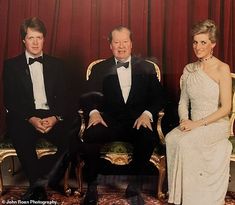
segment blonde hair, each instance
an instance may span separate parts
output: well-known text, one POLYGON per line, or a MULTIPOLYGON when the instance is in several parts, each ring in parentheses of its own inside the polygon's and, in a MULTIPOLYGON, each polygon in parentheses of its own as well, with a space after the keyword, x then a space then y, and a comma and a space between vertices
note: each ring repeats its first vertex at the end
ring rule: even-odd
POLYGON ((202 21, 194 25, 191 31, 192 37, 199 34, 209 34, 209 38, 212 43, 215 43, 217 41, 218 37, 218 30, 216 25, 214 21, 209 19, 202 21))

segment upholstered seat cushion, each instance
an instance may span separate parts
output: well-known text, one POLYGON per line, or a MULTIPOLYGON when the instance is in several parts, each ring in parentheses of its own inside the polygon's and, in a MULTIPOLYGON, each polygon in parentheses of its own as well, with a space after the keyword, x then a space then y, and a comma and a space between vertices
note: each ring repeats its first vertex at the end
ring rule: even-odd
POLYGON ((131 144, 126 142, 115 141, 115 142, 108 143, 103 146, 101 150, 101 154, 114 153, 119 154, 123 154, 123 153, 132 155, 133 148, 131 144))
POLYGON ((235 155, 235 137, 230 137, 229 139, 233 146, 232 154, 235 155))
POLYGON ((0 143, 0 149, 14 149, 14 147, 13 146, 10 138, 5 138, 1 140, 0 143))
MULTIPOLYGON (((13 145, 12 144, 11 138, 7 137, 4 137, 0 142, 0 149, 14 149, 13 145)), ((36 147, 38 149, 52 148, 56 148, 56 147, 47 141, 43 139, 40 139, 37 144, 36 147)))
MULTIPOLYGON (((108 143, 106 144, 102 147, 101 152, 102 155, 114 153, 117 154, 123 154, 132 155, 133 149, 132 145, 131 144, 127 142, 116 141, 114 142, 108 143)), ((159 154, 161 155, 165 153, 165 148, 162 146, 156 146, 154 150, 154 153, 159 154)))

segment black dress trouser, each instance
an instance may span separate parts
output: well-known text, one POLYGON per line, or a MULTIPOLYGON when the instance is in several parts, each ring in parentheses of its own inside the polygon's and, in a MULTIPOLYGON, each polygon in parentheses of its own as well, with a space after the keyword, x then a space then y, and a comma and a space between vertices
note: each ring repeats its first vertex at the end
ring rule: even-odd
MULTIPOLYGON (((68 148, 70 140, 70 136, 68 136, 69 127, 71 126, 70 122, 66 121, 59 122, 47 133, 43 134, 36 130, 28 121, 23 119, 16 116, 7 116, 7 120, 8 134, 11 139, 22 167, 26 176, 29 180, 30 186, 33 186, 36 181, 42 177, 46 175, 52 170, 56 163, 67 150, 68 152, 68 148), (38 159, 36 151, 36 147, 37 141, 41 138, 45 139, 57 147, 57 152, 53 155, 47 155, 42 157, 38 159)), ((38 112, 37 117, 48 117, 47 112, 38 112)))
POLYGON ((148 163, 153 151, 155 147, 158 142, 157 138, 156 131, 152 131, 146 128, 141 127, 139 130, 133 128, 134 121, 122 123, 108 123, 106 119, 108 126, 107 128, 101 124, 96 125, 89 128, 85 131, 83 140, 85 142, 78 144, 78 150, 84 158, 86 167, 87 167, 86 174, 88 183, 91 183, 96 180, 97 177, 100 170, 100 150, 102 146, 106 143, 114 141, 121 141, 130 142, 133 146, 133 157, 131 170, 133 170, 133 174, 138 175, 142 174, 148 163))

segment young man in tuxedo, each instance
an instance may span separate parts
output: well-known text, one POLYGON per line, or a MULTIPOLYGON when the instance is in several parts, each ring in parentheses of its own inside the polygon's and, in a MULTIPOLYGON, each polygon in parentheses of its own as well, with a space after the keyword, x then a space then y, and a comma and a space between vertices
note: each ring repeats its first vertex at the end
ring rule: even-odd
POLYGON ((7 112, 7 130, 10 137, 16 150, 18 158, 27 177, 30 185, 28 191, 22 196, 21 200, 47 200, 47 195, 45 191, 45 186, 49 183, 53 181, 52 176, 54 177, 57 171, 64 162, 69 143, 69 139, 68 132, 72 123, 66 117, 66 100, 65 102, 66 85, 62 63, 59 59, 43 53, 43 46, 46 34, 46 29, 43 23, 40 19, 34 17, 24 21, 21 26, 20 31, 23 44, 25 48, 25 52, 16 57, 9 59, 4 62, 4 72, 3 76, 4 86, 4 101, 7 112), (36 144, 39 138, 44 138, 53 144, 57 147, 57 152, 53 155, 48 155, 38 160, 36 152, 36 144))
POLYGON ((144 60, 131 55, 132 47, 131 31, 127 27, 120 26, 113 29, 109 36, 110 48, 113 54, 112 57, 97 64, 93 68, 87 84, 87 88, 88 92, 81 98, 84 103, 84 109, 86 110, 88 118, 88 126, 83 137, 84 143, 80 145, 80 151, 83 153, 87 170, 86 174, 87 176, 88 187, 84 201, 84 205, 92 205, 97 204, 98 199, 97 186, 97 176, 99 172, 99 164, 100 150, 101 146, 108 142, 115 141, 126 141, 132 143, 134 148, 133 155, 133 160, 131 164, 132 168, 135 172, 132 174, 136 175, 135 180, 130 182, 126 190, 126 197, 135 198, 138 205, 144 204, 144 200, 141 196, 140 191, 141 184, 139 179, 148 163, 154 148, 157 144, 155 127, 153 127, 153 123, 157 120, 157 113, 164 107, 164 97, 162 87, 158 80, 154 66, 144 60), (104 97, 100 101, 102 104, 95 102, 94 94, 104 97))

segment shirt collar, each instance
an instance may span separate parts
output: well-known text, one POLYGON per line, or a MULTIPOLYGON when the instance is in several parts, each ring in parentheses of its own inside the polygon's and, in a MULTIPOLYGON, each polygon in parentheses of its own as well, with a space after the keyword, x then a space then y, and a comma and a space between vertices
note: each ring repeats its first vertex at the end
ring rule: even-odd
MULTIPOLYGON (((31 54, 26 50, 25 49, 25 54, 27 62, 28 65, 29 63, 29 58, 34 58, 36 57, 31 54)), ((42 53, 38 56, 37 57, 43 56, 43 52, 40 52, 42 53)))
MULTIPOLYGON (((131 56, 130 56, 124 61, 123 62, 123 63, 127 62, 131 62, 131 56)), ((117 60, 114 56, 115 60, 116 65, 119 60, 117 60)))

